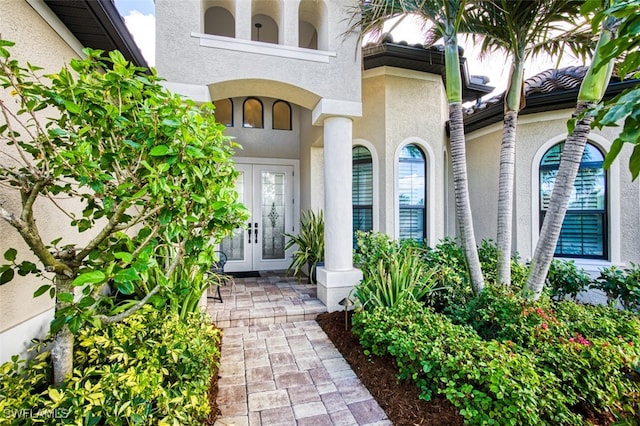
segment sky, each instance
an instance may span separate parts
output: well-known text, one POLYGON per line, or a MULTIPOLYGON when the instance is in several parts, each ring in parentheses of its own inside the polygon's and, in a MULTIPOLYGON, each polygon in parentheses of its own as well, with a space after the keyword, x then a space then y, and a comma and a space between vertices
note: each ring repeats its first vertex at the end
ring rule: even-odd
POLYGON ((146 60, 149 66, 155 66, 155 7, 154 0, 113 0, 116 6, 124 20, 127 27, 146 60))
MULTIPOLYGON (((124 20, 136 43, 150 66, 155 66, 155 7, 154 0, 113 0, 116 6, 124 20)), ((483 75, 490 78, 489 85, 496 87, 493 93, 484 97, 490 97, 505 90, 507 83, 509 68, 504 56, 499 54, 494 54, 489 57, 480 59, 478 52, 471 43, 460 40, 460 44, 464 47, 469 72, 473 75, 483 75)), ((409 19, 394 28, 392 34, 396 42, 405 40, 410 44, 423 42, 418 24, 409 19)), ((534 60, 529 60, 525 67, 525 79, 547 69, 556 67, 555 62, 550 58, 539 57, 534 60)), ((573 65, 581 65, 580 61, 565 55, 559 67, 573 65)))

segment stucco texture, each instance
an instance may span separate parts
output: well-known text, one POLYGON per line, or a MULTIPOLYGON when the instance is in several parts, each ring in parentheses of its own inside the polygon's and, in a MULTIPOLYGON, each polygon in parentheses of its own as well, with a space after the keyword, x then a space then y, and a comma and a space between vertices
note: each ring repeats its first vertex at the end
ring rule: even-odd
MULTIPOLYGON (((22 62, 28 61, 35 65, 44 67, 46 72, 56 72, 72 58, 77 57, 74 52, 31 7, 26 1, 2 1, 2 14, 0 20, 0 33, 3 39, 14 41, 16 45, 11 51, 13 56, 22 62)), ((9 283, 0 287, 0 333, 30 319, 53 307, 53 301, 46 295, 33 299, 33 293, 43 282, 33 277, 19 278, 16 274, 16 279, 9 283)), ((44 235, 44 241, 48 242, 60 236, 64 236, 67 243, 74 242, 74 238, 64 229, 67 222, 60 212, 38 200, 36 205, 37 223, 44 235)), ((0 252, 4 253, 8 248, 13 247, 18 250, 18 261, 25 259, 34 260, 34 256, 29 251, 16 231, 4 221, 0 221, 0 252)), ((19 204, 18 194, 0 187, 0 202, 6 210, 17 211, 19 204)), ((14 103, 8 91, 1 91, 0 96, 10 105, 14 103)), ((6 164, 8 157, 0 152, 0 162, 6 164)), ((2 145, 1 150, 6 152, 7 147, 2 145)))
MULTIPOLYGON (((558 111, 520 116, 517 132, 516 153, 516 166, 514 190, 514 248, 524 260, 530 259, 535 249, 539 227, 537 185, 539 160, 547 149, 566 138, 567 132, 566 123, 573 110, 558 111)), ((628 167, 630 151, 627 146, 611 168, 607 171, 609 255, 607 262, 626 264, 640 261, 640 196, 637 182, 632 182, 628 167)), ((467 136, 467 146, 470 193, 477 240, 496 238, 497 215, 499 154, 502 129, 502 124, 498 123, 467 136)), ((592 130, 589 141, 606 152, 619 130, 610 128, 602 131, 592 130)))
MULTIPOLYGON (((356 34, 345 34, 348 28, 347 9, 353 2, 345 0, 321 0, 326 6, 320 8, 325 14, 319 33, 326 34, 327 51, 335 54, 325 63, 295 58, 274 56, 257 52, 248 53, 242 50, 246 44, 239 43, 236 48, 223 49, 200 46, 200 39, 191 33, 203 33, 203 3, 199 0, 184 0, 179 8, 173 7, 172 0, 156 0, 156 44, 163 47, 157 50, 157 72, 171 82, 210 86, 232 84, 235 90, 247 90, 258 96, 273 96, 273 85, 280 86, 283 99, 293 101, 311 110, 320 98, 360 102, 360 57, 356 34), (286 96, 287 88, 289 92, 295 92, 296 98, 286 96), (298 89, 303 89, 309 96, 297 92, 298 89)), ((285 30, 291 19, 298 20, 296 10, 298 2, 250 2, 237 0, 235 18, 239 20, 249 13, 246 8, 270 5, 274 16, 280 14, 280 26, 285 30)), ((260 43, 252 43, 250 48, 260 50, 260 43)), ((287 54, 295 51, 296 46, 288 46, 287 54)), ((237 96, 224 90, 224 97, 237 96)), ((261 43, 265 49, 275 45, 261 43)), ((236 37, 241 40, 243 35, 236 33, 236 37)))
POLYGON ((427 166, 427 235, 430 242, 436 242, 444 236, 445 210, 444 182, 445 152, 447 139, 444 126, 448 115, 446 100, 441 77, 412 71, 389 67, 383 67, 365 71, 363 81, 363 118, 354 122, 354 139, 361 139, 370 142, 375 150, 378 161, 380 231, 396 237, 397 195, 396 175, 398 156, 402 147, 408 144, 414 144, 420 147, 425 155, 427 166))

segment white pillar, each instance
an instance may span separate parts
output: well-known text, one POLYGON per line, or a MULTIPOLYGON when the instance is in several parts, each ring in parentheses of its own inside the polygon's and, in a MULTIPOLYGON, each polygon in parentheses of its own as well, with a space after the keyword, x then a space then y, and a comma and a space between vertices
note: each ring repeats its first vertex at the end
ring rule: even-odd
POLYGON ((344 309, 337 303, 349 294, 352 288, 359 283, 362 277, 361 271, 353 267, 353 259, 352 236, 353 229, 352 220, 352 119, 341 116, 331 116, 324 119, 324 139, 325 229, 325 264, 323 268, 319 268, 317 273, 318 283, 318 296, 325 304, 329 311, 344 309))
POLYGON ((281 7, 280 38, 280 44, 288 46, 297 47, 299 43, 298 39, 299 35, 299 23, 298 18, 299 0, 287 0, 281 2, 281 7))
POLYGON ((337 271, 351 270, 353 266, 352 242, 351 237, 353 228, 352 223, 352 120, 345 117, 330 117, 324 120, 325 210, 325 266, 328 270, 337 271))
POLYGON ((252 2, 243 0, 235 0, 235 23, 236 39, 251 40, 251 35, 252 27, 251 23, 252 19, 252 2))

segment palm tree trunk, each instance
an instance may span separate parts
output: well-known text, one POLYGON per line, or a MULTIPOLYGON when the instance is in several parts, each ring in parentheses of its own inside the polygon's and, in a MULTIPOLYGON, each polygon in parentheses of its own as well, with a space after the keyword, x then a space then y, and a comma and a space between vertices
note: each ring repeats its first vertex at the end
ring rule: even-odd
POLYGON ((540 237, 532 261, 531 271, 527 281, 527 290, 531 292, 531 297, 535 300, 539 298, 542 292, 545 280, 553 257, 577 174, 594 117, 589 114, 585 114, 579 118, 582 112, 594 107, 597 103, 590 101, 579 101, 574 115, 579 117, 572 133, 566 140, 548 208, 540 233, 540 237))
POLYGON ((591 64, 581 84, 575 113, 576 121, 575 126, 566 141, 551 197, 532 261, 532 266, 526 285, 528 296, 535 300, 540 297, 555 249, 579 167, 594 117, 587 112, 593 108, 602 100, 612 74, 614 62, 612 58, 606 62, 601 62, 602 47, 613 38, 617 29, 618 18, 609 15, 603 22, 599 38, 591 64))
POLYGON ((479 294, 484 288, 484 281, 475 239, 468 186, 466 152, 463 124, 462 107, 460 103, 449 103, 451 159, 453 172, 456 212, 458 221, 461 241, 467 262, 472 286, 475 293, 479 294))
POLYGON ((524 66, 523 61, 516 57, 513 65, 508 88, 504 99, 505 109, 500 156, 498 192, 497 229, 497 247, 498 251, 497 268, 497 280, 500 285, 511 286, 511 261, 514 181, 516 150, 516 141, 518 114, 523 105, 523 84, 524 66))
POLYGON ((518 116, 518 111, 511 111, 504 114, 503 135, 501 145, 499 173, 498 196, 497 225, 497 244, 498 252, 497 277, 498 283, 509 287, 511 283, 511 263, 512 231, 513 203, 514 179, 516 143, 516 131, 518 116))

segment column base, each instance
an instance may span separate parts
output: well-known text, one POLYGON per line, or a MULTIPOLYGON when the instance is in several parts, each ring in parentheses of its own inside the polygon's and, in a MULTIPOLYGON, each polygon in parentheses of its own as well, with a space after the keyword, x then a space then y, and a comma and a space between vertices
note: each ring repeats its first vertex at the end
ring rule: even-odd
POLYGON ((329 312, 340 310, 344 310, 344 307, 338 304, 343 298, 351 296, 351 292, 354 287, 359 284, 362 279, 363 275, 361 270, 355 268, 350 270, 342 271, 333 271, 322 268, 317 268, 317 296, 326 306, 329 312))

